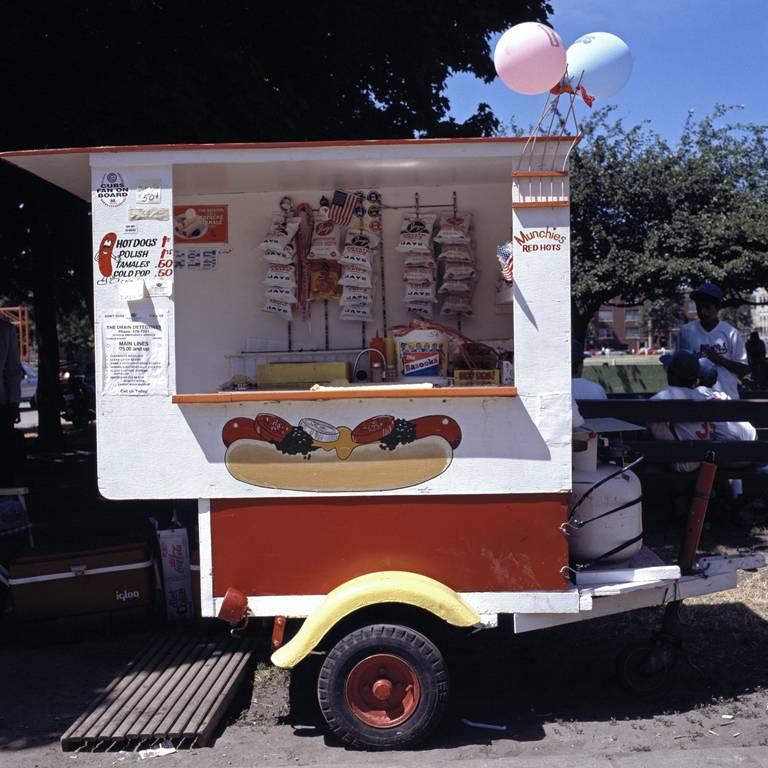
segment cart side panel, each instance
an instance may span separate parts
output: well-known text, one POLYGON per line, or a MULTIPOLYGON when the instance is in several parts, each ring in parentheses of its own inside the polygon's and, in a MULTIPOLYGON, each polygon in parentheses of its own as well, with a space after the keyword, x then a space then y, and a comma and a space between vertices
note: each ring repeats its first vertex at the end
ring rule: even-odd
POLYGON ((248 595, 323 595, 342 583, 365 573, 386 570, 412 571, 429 576, 460 592, 562 590, 568 587, 560 571, 568 562, 567 543, 559 528, 567 517, 567 494, 532 494, 528 495, 459 497, 335 498, 279 500, 212 499, 210 520, 214 597, 221 597, 231 585, 248 595))

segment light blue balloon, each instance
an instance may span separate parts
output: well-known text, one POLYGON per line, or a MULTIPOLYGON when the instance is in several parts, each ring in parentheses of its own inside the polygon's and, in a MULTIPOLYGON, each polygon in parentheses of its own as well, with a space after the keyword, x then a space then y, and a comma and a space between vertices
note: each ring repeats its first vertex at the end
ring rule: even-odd
POLYGON ((619 92, 627 82, 632 70, 633 60, 629 47, 618 36, 604 32, 596 32, 584 35, 576 40, 567 50, 567 76, 570 85, 575 88, 581 77, 581 84, 590 95, 602 100, 619 92))

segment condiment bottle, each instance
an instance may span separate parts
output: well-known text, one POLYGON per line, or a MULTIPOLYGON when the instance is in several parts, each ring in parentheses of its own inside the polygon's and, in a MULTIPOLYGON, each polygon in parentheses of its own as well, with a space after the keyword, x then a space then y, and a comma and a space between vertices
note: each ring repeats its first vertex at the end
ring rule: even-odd
POLYGON ((378 363, 382 368, 386 360, 386 353, 385 340, 379 336, 378 329, 369 342, 369 348, 377 350, 382 355, 380 356, 372 352, 369 355, 369 361, 372 368, 374 363, 378 363))

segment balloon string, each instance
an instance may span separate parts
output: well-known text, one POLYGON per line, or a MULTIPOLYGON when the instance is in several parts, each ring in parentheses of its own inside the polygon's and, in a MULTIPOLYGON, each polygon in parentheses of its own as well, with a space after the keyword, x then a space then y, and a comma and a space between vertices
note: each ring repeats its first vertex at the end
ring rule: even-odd
POLYGON ((531 154, 529 157, 528 168, 525 170, 532 170, 531 157, 535 149, 535 145, 537 136, 542 123, 545 119, 548 112, 551 98, 551 94, 548 93, 544 108, 540 117, 533 131, 532 131, 525 144, 518 162, 517 170, 521 170, 521 166, 529 145, 532 144, 531 154))

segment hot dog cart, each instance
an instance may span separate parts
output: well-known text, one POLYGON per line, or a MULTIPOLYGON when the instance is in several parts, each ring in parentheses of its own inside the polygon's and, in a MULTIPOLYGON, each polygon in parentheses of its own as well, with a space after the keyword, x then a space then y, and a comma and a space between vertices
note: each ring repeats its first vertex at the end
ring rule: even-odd
POLYGON ((274 617, 274 664, 292 668, 313 653, 325 653, 316 685, 320 706, 331 729, 350 745, 377 748, 412 745, 432 729, 447 705, 448 673, 440 648, 440 627, 489 628, 510 613, 517 633, 735 587, 737 567, 755 567, 760 559, 712 560, 690 575, 657 560, 640 562, 639 496, 621 466, 608 472, 631 491, 629 501, 606 500, 623 510, 611 540, 591 542, 596 567, 576 573, 569 541, 574 476, 570 356, 570 248, 567 156, 576 140, 566 136, 532 140, 516 138, 118 147, 7 153, 1 156, 92 203, 99 489, 109 499, 198 499, 202 614, 241 623, 249 616, 274 617), (282 632, 290 618, 306 619, 288 642, 282 632))

